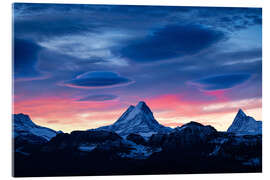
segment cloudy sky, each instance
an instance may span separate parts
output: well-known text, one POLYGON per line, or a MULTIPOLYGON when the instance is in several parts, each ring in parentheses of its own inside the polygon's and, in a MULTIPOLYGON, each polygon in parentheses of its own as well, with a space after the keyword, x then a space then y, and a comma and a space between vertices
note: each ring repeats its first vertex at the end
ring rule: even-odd
POLYGON ((55 4, 14 4, 13 10, 14 48, 14 113, 24 113, 29 115, 35 123, 55 129, 69 132, 76 129, 89 129, 113 123, 125 110, 130 105, 134 105, 141 101, 145 101, 153 111, 155 117, 161 124, 172 127, 179 126, 190 121, 195 121, 205 124, 209 124, 220 130, 227 130, 239 108, 243 109, 246 113, 261 121, 262 75, 262 13, 260 8, 221 8, 187 7, 140 6, 71 5, 55 4))

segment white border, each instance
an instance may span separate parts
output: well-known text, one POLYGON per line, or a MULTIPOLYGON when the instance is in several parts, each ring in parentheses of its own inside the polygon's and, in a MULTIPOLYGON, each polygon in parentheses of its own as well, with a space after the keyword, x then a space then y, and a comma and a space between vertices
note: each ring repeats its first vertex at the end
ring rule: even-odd
MULTIPOLYGON (((76 178, 81 179, 89 179, 87 178, 96 179, 121 179, 123 180, 127 178, 131 179, 146 179, 151 178, 159 180, 166 178, 175 179, 183 178, 186 179, 193 179, 204 178, 208 180, 215 179, 245 179, 269 179, 270 170, 268 164, 270 160, 269 139, 269 132, 270 127, 268 122, 270 121, 269 115, 270 109, 270 90, 269 86, 270 70, 270 58, 269 54, 270 42, 269 44, 270 36, 268 33, 270 32, 269 26, 270 20, 270 6, 269 0, 162 0, 102 0, 40 0, 36 1, 32 0, 18 0, 14 2, 48 3, 85 4, 112 4, 147 5, 162 5, 201 6, 244 7, 263 7, 263 173, 259 174, 217 174, 183 175, 140 176, 118 176, 96 177, 80 177, 42 178, 45 179, 72 179, 76 178)), ((1 28, 0 39, 1 43, 0 76, 1 84, 0 103, 1 101, 0 112, 1 117, 0 120, 0 140, 0 175, 1 179, 13 179, 11 176, 11 111, 11 44, 11 6, 14 1, 10 0, 5 0, 0 4, 1 20, 1 28)), ((25 179, 36 179, 34 178, 22 178, 25 179)))

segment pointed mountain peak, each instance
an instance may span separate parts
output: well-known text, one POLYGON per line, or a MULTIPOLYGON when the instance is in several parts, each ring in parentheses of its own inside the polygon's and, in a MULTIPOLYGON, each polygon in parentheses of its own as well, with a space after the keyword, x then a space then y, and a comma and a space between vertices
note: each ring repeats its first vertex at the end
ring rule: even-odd
POLYGON ((230 132, 242 134, 261 134, 261 130, 262 126, 261 125, 261 121, 257 121, 252 117, 248 116, 244 113, 242 109, 239 109, 239 110, 233 121, 233 122, 229 128, 228 128, 227 132, 230 132))
POLYGON ((243 111, 242 109, 239 109, 238 113, 237 113, 236 117, 246 117, 247 116, 243 111))
POLYGON ((140 101, 136 106, 135 108, 139 110, 143 110, 141 111, 148 113, 146 112, 151 112, 152 114, 152 112, 145 102, 144 101, 140 101))
POLYGON ((147 106, 145 102, 143 101, 141 101, 135 106, 141 109, 142 107, 147 106))
POLYGON ((128 109, 126 111, 130 112, 131 111, 136 107, 132 105, 130 105, 128 109))
POLYGON ((153 133, 162 132, 167 132, 171 130, 172 129, 163 126, 156 121, 154 117, 152 112, 145 102, 141 101, 134 107, 135 106, 129 106, 129 107, 114 124, 107 126, 101 127, 98 129, 104 130, 108 130, 113 131, 123 136, 127 135, 131 133, 138 133, 145 136, 149 135, 149 136, 153 134, 153 133))
POLYGON ((130 105, 128 109, 124 112, 118 120, 118 122, 120 122, 124 120, 124 119, 128 117, 128 115, 136 108, 132 105, 130 105))
MULTIPOLYGON (((149 107, 147 106, 145 102, 141 101, 134 107, 133 105, 129 106, 129 107, 126 111, 120 118, 122 120, 123 118, 127 120, 128 119, 133 119, 136 115, 141 114, 153 116, 151 111, 149 107)), ((153 119, 155 118, 153 117, 152 117, 153 119)))

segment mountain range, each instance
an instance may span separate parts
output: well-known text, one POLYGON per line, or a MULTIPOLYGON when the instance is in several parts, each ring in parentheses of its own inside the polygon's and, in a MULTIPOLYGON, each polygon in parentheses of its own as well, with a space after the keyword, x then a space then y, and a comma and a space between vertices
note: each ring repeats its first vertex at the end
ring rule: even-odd
MULTIPOLYGON (((105 126, 100 127, 94 130, 101 130, 110 131, 114 132, 123 137, 125 137, 131 134, 138 134, 146 138, 158 133, 169 133, 173 131, 172 128, 161 125, 154 117, 152 112, 145 102, 141 101, 135 106, 131 105, 120 117, 116 122, 111 125, 105 126)), ((53 137, 62 132, 60 131, 55 131, 49 128, 37 125, 31 120, 29 116, 21 113, 19 114, 14 114, 13 119, 14 137, 31 134, 45 139, 48 141, 53 137)), ((262 121, 257 121, 253 118, 245 114, 240 108, 232 123, 226 132, 233 133, 240 135, 257 134, 262 134, 262 121)), ((179 130, 180 127, 174 128, 179 130)), ((94 129, 88 130, 90 131, 94 129)), ((183 128, 186 126, 181 127, 183 128)))
POLYGON ((172 128, 166 127, 160 124, 154 117, 152 112, 145 102, 140 102, 135 106, 130 106, 121 116, 116 122, 111 125, 84 131, 75 131, 68 133, 58 132, 45 127, 39 126, 32 122, 28 115, 20 114, 14 114, 13 119, 14 159, 15 164, 14 169, 15 176, 22 177, 22 176, 89 175, 135 174, 182 173, 236 172, 260 172, 262 159, 261 154, 262 140, 261 121, 257 121, 247 115, 240 109, 227 132, 220 132, 210 125, 206 126, 196 122, 190 122, 180 127, 172 128))

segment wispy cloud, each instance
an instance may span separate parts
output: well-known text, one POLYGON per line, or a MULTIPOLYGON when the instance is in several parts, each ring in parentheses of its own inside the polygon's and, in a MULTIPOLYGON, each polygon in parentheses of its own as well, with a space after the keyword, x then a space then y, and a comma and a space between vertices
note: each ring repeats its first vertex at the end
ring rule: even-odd
POLYGON ((222 124, 216 120, 219 114, 223 122, 230 123, 226 118, 233 118, 234 110, 230 103, 231 101, 246 109, 254 101, 239 102, 254 98, 261 98, 262 70, 261 22, 262 18, 262 8, 193 7, 153 6, 89 5, 15 3, 13 11, 14 15, 14 89, 15 111, 26 113, 51 127, 63 128, 70 130, 74 127, 82 129, 88 126, 103 125, 117 118, 125 108, 142 100, 146 101, 163 123, 172 124, 198 119, 201 121, 222 124), (107 112, 119 112, 112 115, 107 112), (84 117, 79 115, 91 115, 84 117))

